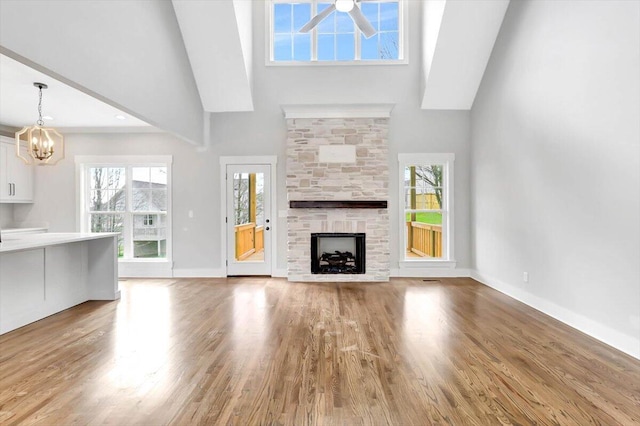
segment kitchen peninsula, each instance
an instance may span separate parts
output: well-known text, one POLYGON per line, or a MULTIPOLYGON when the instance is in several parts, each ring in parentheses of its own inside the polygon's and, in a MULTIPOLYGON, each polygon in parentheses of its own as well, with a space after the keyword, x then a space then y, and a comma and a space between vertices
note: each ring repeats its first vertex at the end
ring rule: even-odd
POLYGON ((118 285, 117 241, 118 233, 43 233, 39 234, 3 234, 0 246, 0 335, 89 300, 117 300, 120 296, 118 285))

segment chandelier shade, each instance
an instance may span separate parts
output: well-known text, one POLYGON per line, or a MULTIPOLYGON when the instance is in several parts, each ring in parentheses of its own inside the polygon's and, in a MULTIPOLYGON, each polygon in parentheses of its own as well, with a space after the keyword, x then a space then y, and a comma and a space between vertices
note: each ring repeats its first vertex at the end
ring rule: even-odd
POLYGON ((55 128, 43 127, 44 123, 42 119, 42 90, 49 87, 45 84, 37 82, 33 85, 39 89, 39 98, 38 109, 39 117, 35 125, 31 126, 27 126, 15 133, 15 139, 16 155, 20 158, 27 164, 32 164, 53 165, 64 158, 64 137, 55 128))

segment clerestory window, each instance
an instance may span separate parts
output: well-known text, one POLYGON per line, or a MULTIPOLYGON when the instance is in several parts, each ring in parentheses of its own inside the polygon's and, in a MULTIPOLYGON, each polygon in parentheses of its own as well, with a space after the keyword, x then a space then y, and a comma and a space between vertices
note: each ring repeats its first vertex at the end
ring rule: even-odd
POLYGON ((270 57, 268 62, 272 64, 309 64, 378 63, 405 63, 405 0, 353 0, 351 8, 359 9, 351 12, 340 11, 337 2, 351 3, 351 0, 322 1, 316 0, 272 0, 269 4, 270 57), (309 22, 318 15, 325 17, 309 30, 309 22), (355 22, 363 19, 367 21, 359 25, 355 22))

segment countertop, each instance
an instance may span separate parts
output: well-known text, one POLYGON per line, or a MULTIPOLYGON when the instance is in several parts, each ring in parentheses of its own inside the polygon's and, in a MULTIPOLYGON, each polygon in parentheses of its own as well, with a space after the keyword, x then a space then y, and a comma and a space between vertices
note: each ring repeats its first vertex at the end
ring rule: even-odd
POLYGON ((3 235, 0 245, 0 253, 40 248, 56 245, 91 240, 112 237, 120 234, 112 231, 106 233, 59 233, 15 234, 3 235))
POLYGON ((29 228, 12 228, 2 229, 0 232, 3 235, 8 234, 29 233, 36 233, 40 232, 42 233, 47 232, 48 228, 44 227, 31 227, 29 228))

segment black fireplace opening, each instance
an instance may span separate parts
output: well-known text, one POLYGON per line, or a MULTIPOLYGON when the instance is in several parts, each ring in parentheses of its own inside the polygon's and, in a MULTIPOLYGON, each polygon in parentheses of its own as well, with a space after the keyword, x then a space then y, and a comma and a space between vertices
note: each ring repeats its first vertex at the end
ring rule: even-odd
POLYGON ((365 233, 311 233, 311 274, 365 274, 365 233))

